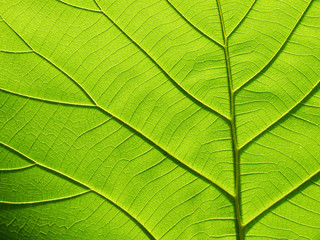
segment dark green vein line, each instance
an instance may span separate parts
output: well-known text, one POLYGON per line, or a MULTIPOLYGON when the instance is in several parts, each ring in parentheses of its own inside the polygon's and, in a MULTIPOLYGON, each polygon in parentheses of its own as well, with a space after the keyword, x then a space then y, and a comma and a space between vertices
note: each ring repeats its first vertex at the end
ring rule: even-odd
POLYGON ((294 105, 285 112, 278 118, 269 125, 256 135, 247 141, 239 147, 239 151, 240 150, 247 146, 263 134, 268 130, 271 128, 291 112, 297 109, 302 102, 312 96, 315 91, 316 91, 318 86, 319 86, 320 80, 318 80, 318 82, 307 92, 303 98, 302 98, 294 105))
POLYGON ((213 108, 196 97, 187 90, 179 83, 164 69, 161 66, 147 51, 130 36, 110 17, 107 14, 102 8, 96 0, 94 0, 96 4, 102 12, 102 13, 109 21, 113 23, 113 25, 119 29, 128 39, 146 55, 157 67, 167 78, 171 80, 171 82, 187 96, 192 99, 194 103, 201 106, 206 109, 213 112, 213 113, 218 115, 224 119, 225 120, 229 120, 229 117, 219 112, 213 108))
POLYGON ((77 103, 72 103, 60 101, 52 100, 48 99, 40 98, 19 93, 8 90, 0 87, 0 91, 2 91, 10 94, 19 96, 21 97, 30 99, 40 101, 57 104, 73 106, 80 107, 96 108, 96 105, 85 104, 77 103))
POLYGON ((226 34, 225 27, 221 5, 220 0, 216 0, 218 7, 220 19, 224 41, 224 48, 226 64, 228 78, 228 82, 230 102, 230 113, 231 111, 230 127, 232 139, 233 152, 234 160, 234 173, 235 189, 234 204, 238 235, 237 236, 239 240, 244 240, 244 232, 242 223, 240 203, 240 193, 241 195, 240 186, 240 167, 239 150, 238 146, 236 129, 235 114, 235 101, 232 80, 231 68, 228 47, 228 38, 226 34))
POLYGON ((238 23, 230 32, 227 37, 229 38, 235 31, 243 22, 249 13, 253 8, 255 4, 257 1, 258 0, 254 0, 252 4, 242 18, 238 23))
POLYGON ((211 41, 212 41, 216 44, 217 44, 221 47, 223 48, 225 46, 213 38, 211 37, 201 30, 185 17, 169 0, 166 0, 168 3, 173 9, 173 10, 177 12, 181 18, 183 18, 188 24, 202 35, 207 38, 211 41))
POLYGON ((234 90, 236 92, 241 89, 256 78, 257 77, 263 73, 268 67, 272 65, 272 64, 280 53, 281 53, 281 51, 286 45, 296 29, 299 24, 305 15, 310 6, 313 1, 314 0, 310 0, 310 1, 301 15, 298 19, 294 26, 289 33, 287 37, 279 48, 265 65, 249 79, 247 80, 241 85, 234 90))
POLYGON ((286 198, 288 196, 294 192, 299 188, 303 186, 307 183, 314 177, 318 174, 320 173, 320 170, 319 170, 313 174, 306 179, 301 183, 293 188, 285 194, 276 200, 267 207, 260 212, 255 216, 253 217, 243 224, 243 226, 246 226, 256 219, 264 213, 273 207, 282 200, 286 198))
POLYGON ((146 233, 148 237, 154 240, 156 240, 155 236, 142 224, 139 220, 132 215, 124 208, 120 205, 118 204, 102 193, 88 185, 60 171, 50 167, 38 162, 25 154, 1 141, 0 140, 0 145, 2 145, 7 148, 11 150, 17 154, 21 156, 40 167, 41 167, 58 175, 63 177, 84 187, 102 197, 122 212, 136 223, 140 228, 142 230, 146 233))
POLYGON ((28 205, 39 204, 53 202, 58 201, 65 200, 78 197, 79 196, 83 195, 92 191, 93 190, 89 190, 91 189, 84 191, 80 193, 63 197, 51 199, 41 200, 37 201, 23 202, 16 202, 4 201, 0 201, 0 204, 17 205, 28 205))
MULTIPOLYGON (((195 174, 200 177, 204 180, 211 183, 219 189, 221 190, 229 196, 233 196, 233 194, 201 173, 185 163, 181 160, 170 153, 163 147, 157 143, 127 122, 123 120, 98 104, 94 99, 84 88, 81 84, 80 84, 74 79, 69 74, 59 67, 45 56, 35 51, 37 54, 57 69, 71 80, 76 84, 77 84, 93 103, 96 107, 109 116, 113 117, 113 119, 117 121, 121 124, 124 125, 130 130, 154 146, 159 150, 166 155, 170 156, 172 158, 184 167, 194 174, 195 174)), ((31 48, 29 49, 34 49, 17 33, 16 34, 31 48)), ((9 24, 8 26, 14 31, 10 25, 9 24)))

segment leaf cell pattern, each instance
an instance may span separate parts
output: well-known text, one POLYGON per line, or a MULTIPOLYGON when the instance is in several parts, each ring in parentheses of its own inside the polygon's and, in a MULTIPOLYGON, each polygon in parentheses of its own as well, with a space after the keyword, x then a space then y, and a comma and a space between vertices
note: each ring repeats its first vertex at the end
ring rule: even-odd
POLYGON ((320 239, 320 88, 320 0, 200 0, 44 0, 1 0, 0 8, 0 239, 7 239, 268 239, 320 239))

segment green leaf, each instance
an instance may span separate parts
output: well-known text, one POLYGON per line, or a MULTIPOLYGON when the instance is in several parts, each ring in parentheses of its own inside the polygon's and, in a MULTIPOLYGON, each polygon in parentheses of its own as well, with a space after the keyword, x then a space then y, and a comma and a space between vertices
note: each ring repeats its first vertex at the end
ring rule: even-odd
POLYGON ((0 239, 224 239, 320 239, 320 88, 320 0, 218 0, 214 1, 180 0, 2 0, 0 6, 0 239))

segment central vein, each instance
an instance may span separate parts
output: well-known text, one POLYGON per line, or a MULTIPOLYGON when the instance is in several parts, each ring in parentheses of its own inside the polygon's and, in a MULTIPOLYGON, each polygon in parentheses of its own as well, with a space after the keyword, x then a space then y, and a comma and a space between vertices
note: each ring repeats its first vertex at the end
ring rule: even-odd
POLYGON ((227 72, 228 80, 228 86, 230 101, 230 111, 231 115, 230 122, 231 128, 230 126, 231 132, 233 149, 234 163, 234 170, 235 188, 234 203, 236 219, 237 223, 238 235, 238 240, 244 240, 244 235, 243 226, 241 218, 240 199, 240 168, 239 149, 238 145, 236 132, 235 113, 235 101, 234 96, 235 92, 233 88, 232 81, 231 69, 229 56, 228 45, 228 38, 226 33, 225 28, 221 7, 220 0, 217 0, 217 2, 219 13, 222 31, 223 35, 224 43, 223 47, 225 55, 227 72))

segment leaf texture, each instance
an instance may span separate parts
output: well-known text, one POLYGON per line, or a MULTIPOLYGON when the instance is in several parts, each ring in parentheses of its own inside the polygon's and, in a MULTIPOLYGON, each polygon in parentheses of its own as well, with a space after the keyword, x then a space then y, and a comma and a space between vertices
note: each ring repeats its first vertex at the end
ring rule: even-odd
POLYGON ((149 0, 1 0, 0 8, 0 239, 253 239, 320 239, 320 189, 320 2, 316 0, 217 0, 213 1, 149 0))

